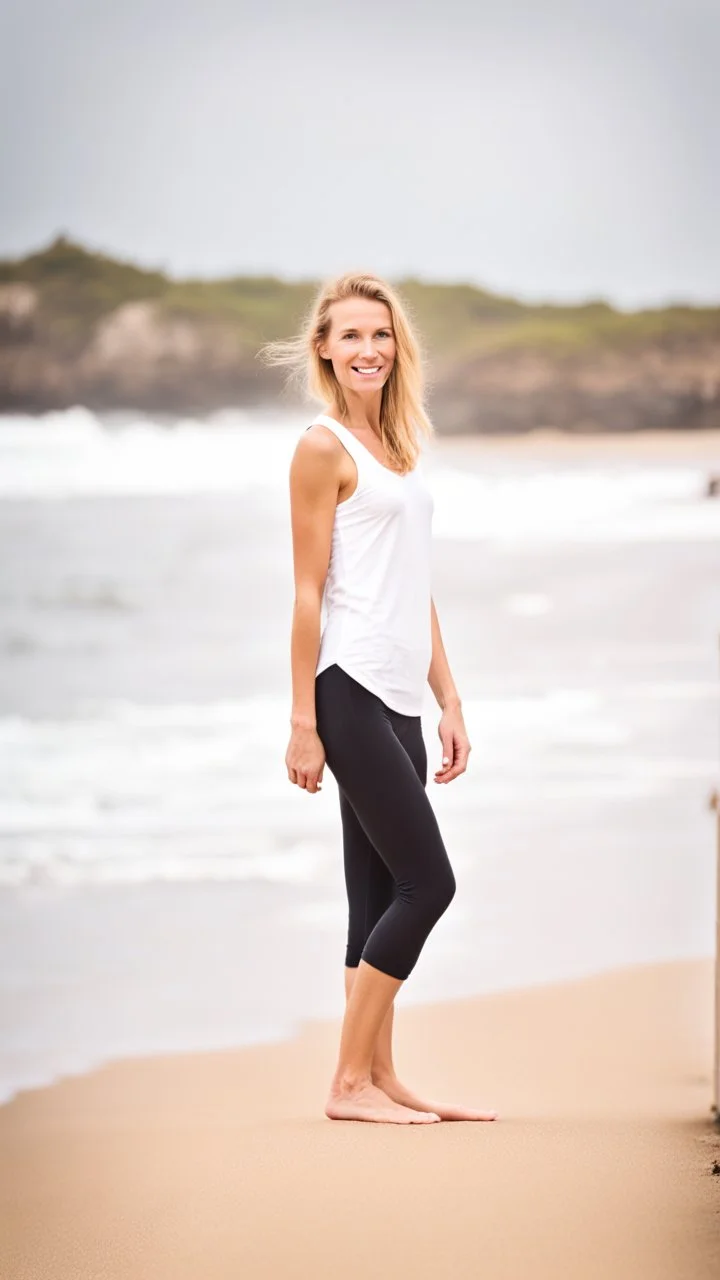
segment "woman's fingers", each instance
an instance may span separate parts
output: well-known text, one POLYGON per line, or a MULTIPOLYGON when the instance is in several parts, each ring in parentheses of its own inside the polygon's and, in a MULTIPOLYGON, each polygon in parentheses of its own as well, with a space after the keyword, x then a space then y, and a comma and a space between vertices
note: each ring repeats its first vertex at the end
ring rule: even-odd
POLYGON ((435 773, 435 778, 444 778, 445 776, 453 766, 456 757, 454 752, 443 752, 442 765, 435 773))
POLYGON ((325 759, 324 749, 316 733, 300 729, 293 729, 285 758, 285 763, 289 781, 312 794, 321 790, 325 759))
POLYGON ((446 738, 442 745, 443 747, 441 768, 435 772, 435 780, 445 782, 457 763, 461 744, 459 740, 454 736, 450 737, 449 742, 446 735, 446 738))
POLYGON ((460 742, 456 744, 452 765, 447 768, 436 773, 435 778, 438 783, 447 783, 465 771, 467 767, 467 763, 471 747, 469 743, 460 742))
POLYGON ((448 782, 466 771, 470 748, 470 744, 465 744, 461 746, 453 767, 449 773, 447 779, 448 782))
POLYGON ((322 789, 322 774, 318 775, 311 773, 307 773, 300 769, 288 768, 288 774, 289 780, 293 783, 313 794, 322 789))

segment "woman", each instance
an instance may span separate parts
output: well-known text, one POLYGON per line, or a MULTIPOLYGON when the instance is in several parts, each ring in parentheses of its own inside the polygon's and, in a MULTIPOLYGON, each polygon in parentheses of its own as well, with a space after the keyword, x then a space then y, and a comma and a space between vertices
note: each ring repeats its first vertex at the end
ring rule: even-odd
POLYGON ((310 392, 328 406, 301 435, 292 460, 290 482, 295 591, 291 644, 293 702, 286 764, 289 780, 314 795, 320 790, 326 761, 339 787, 349 918, 345 971, 346 1007, 337 1066, 325 1108, 329 1118, 410 1124, 450 1119, 495 1119, 495 1114, 427 1102, 415 1096, 396 1076, 392 1055, 393 1000, 412 970, 427 936, 454 897, 455 880, 426 790, 427 764, 420 717, 426 679, 442 709, 439 730, 444 755, 434 781, 445 785, 465 771, 470 747, 430 591, 432 499, 419 466, 418 431, 429 437, 433 430, 423 408, 419 349, 399 298, 387 284, 373 275, 349 274, 327 284, 320 292, 304 331, 297 339, 265 348, 270 361, 305 371, 310 392), (322 604, 328 617, 321 635, 322 604))

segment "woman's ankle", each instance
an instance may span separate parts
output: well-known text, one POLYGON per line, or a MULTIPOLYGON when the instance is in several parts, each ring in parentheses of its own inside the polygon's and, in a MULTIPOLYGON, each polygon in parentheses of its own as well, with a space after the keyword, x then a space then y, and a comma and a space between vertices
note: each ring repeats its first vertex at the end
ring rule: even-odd
POLYGON ((392 1063, 377 1065, 373 1063, 371 1074, 372 1083, 381 1088, 385 1084, 396 1081, 397 1077, 392 1063))
POLYGON ((352 1067, 337 1068, 330 1091, 334 1094, 344 1095, 356 1093, 364 1087, 373 1083, 371 1071, 352 1067))

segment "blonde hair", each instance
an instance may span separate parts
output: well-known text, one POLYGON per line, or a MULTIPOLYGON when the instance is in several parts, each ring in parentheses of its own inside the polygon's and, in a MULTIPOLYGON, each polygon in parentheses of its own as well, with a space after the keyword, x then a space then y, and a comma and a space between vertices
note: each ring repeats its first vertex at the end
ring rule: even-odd
POLYGON ((320 288, 298 335, 293 338, 267 343, 259 353, 268 364, 289 366, 290 370, 289 382, 299 384, 307 396, 336 406, 344 417, 349 410, 330 360, 320 357, 319 348, 329 335, 331 320, 330 309, 334 303, 353 297, 384 303, 390 310, 396 345, 395 363, 382 391, 380 426, 382 444, 392 466, 404 474, 415 466, 420 451, 418 433, 430 438, 433 434, 433 427, 424 406, 424 379, 420 346, 411 326, 406 307, 399 295, 388 283, 371 273, 345 273, 326 282, 320 288))

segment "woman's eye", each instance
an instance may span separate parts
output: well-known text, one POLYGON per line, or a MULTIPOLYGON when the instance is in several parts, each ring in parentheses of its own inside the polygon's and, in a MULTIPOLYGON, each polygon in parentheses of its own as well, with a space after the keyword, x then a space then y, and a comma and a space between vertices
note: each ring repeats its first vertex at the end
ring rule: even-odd
MULTIPOLYGON (((383 338, 389 338, 392 336, 389 330, 383 330, 377 332, 376 337, 383 338)), ((342 335, 343 339, 357 340, 357 334, 353 332, 348 332, 342 335)))

